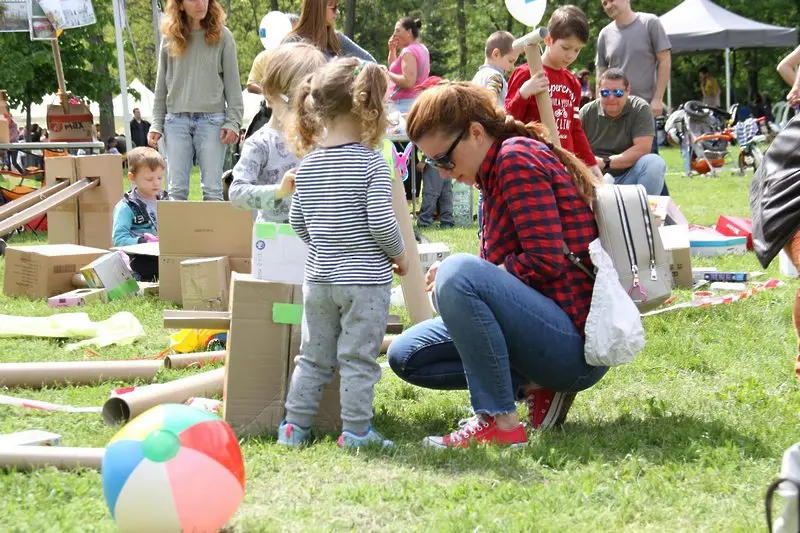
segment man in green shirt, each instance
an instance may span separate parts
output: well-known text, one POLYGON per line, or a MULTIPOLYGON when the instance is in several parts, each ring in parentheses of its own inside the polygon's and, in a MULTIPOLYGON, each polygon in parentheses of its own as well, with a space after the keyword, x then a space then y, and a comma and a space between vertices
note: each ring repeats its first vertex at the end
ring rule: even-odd
POLYGON ((630 85, 627 78, 621 69, 613 68, 604 71, 599 80, 599 88, 597 99, 585 105, 579 113, 583 128, 601 171, 613 177, 615 184, 640 184, 644 186, 648 195, 659 195, 663 189, 666 170, 666 163, 659 155, 650 153, 653 140, 655 134, 651 108, 644 99, 630 94, 630 85))

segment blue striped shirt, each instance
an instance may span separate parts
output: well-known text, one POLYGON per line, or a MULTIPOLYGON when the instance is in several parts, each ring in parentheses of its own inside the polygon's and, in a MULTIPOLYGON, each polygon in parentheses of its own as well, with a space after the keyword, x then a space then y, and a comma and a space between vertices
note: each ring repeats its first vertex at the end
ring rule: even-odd
POLYGON ((404 244, 392 207, 392 184, 388 167, 382 155, 357 143, 338 146, 321 148, 307 155, 301 163, 296 175, 296 189, 292 202, 289 220, 294 230, 309 247, 305 270, 305 282, 339 284, 384 284, 392 281, 391 258, 403 254, 404 244))

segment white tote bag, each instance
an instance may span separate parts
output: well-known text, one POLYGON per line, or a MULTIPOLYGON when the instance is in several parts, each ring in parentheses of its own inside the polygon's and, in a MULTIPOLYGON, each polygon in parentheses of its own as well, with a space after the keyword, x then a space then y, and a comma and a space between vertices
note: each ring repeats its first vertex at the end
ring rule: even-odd
POLYGON ((594 366, 615 366, 631 362, 644 347, 645 343, 644 331, 639 310, 622 286, 612 260, 608 253, 603 248, 598 238, 589 244, 589 252, 591 260, 596 269, 596 275, 590 308, 585 327, 585 344, 584 353, 587 364, 594 366))

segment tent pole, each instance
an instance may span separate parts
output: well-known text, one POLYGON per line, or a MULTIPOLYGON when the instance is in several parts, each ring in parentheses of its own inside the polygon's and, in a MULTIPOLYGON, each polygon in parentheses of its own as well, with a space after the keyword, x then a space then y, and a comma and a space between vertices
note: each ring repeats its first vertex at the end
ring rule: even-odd
POLYGON ((126 76, 123 37, 122 33, 123 27, 123 21, 121 0, 112 0, 114 14, 115 32, 119 75, 120 79, 120 92, 123 111, 122 116, 126 142, 126 149, 132 149, 132 139, 130 129, 130 115, 128 107, 128 88, 126 76))
POLYGON ((726 47, 725 52, 725 60, 726 82, 726 108, 728 111, 731 107, 731 67, 730 63, 731 55, 731 49, 726 47))
POLYGON ((671 80, 671 76, 668 81, 667 92, 667 108, 670 113, 672 112, 672 101, 671 80))

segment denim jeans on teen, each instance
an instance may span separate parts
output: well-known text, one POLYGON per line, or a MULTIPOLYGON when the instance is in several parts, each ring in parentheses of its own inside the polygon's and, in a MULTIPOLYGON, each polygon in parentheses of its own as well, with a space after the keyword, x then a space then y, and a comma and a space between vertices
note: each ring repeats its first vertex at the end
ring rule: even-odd
POLYGON ((575 392, 589 388, 605 375, 607 367, 593 367, 585 363, 583 351, 584 341, 567 314, 553 301, 493 264, 469 254, 457 254, 446 259, 440 266, 435 279, 435 287, 440 316, 415 325, 393 341, 388 350, 389 364, 396 374, 407 382, 427 388, 447 390, 469 389, 474 412, 493 415, 514 412, 520 386, 530 383, 563 392, 575 392))
POLYGON ((220 139, 220 133, 225 120, 225 112, 217 113, 166 113, 164 125, 164 135, 168 172, 168 193, 171 200, 186 200, 189 194, 190 176, 196 158, 200 168, 203 200, 210 201, 223 201, 222 177, 224 158, 227 147, 220 139))

